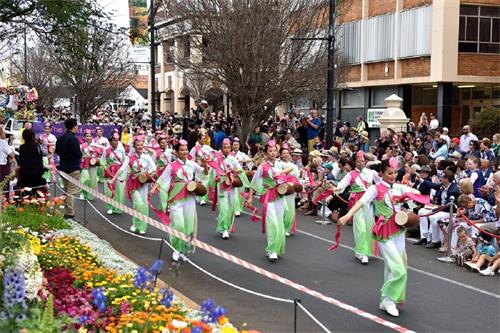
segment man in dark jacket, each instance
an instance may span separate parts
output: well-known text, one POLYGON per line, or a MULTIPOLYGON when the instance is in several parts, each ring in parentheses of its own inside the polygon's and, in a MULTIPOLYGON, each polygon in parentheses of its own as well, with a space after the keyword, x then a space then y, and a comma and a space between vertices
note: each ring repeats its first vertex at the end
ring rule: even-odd
MULTIPOLYGON (((59 170, 78 180, 79 180, 81 167, 82 153, 80 148, 80 144, 75 134, 76 134, 78 127, 77 119, 69 118, 65 122, 66 133, 57 140, 55 153, 59 155, 60 159, 60 163, 57 170, 59 170)), ((65 219, 74 219, 75 212, 74 211, 74 197, 78 192, 78 187, 63 177, 63 182, 65 190, 68 194, 65 199, 65 219)))
MULTIPOLYGON (((449 218, 449 210, 447 209, 436 213, 427 217, 423 216, 433 212, 433 210, 425 208, 421 208, 418 212, 420 216, 420 227, 421 239, 413 245, 427 244, 426 248, 436 248, 440 246, 441 232, 439 228, 439 221, 449 218)), ((434 196, 435 202, 438 206, 444 206, 451 202, 452 196, 456 202, 460 193, 458 186, 454 180, 454 173, 449 170, 445 170, 441 179, 442 184, 434 196)), ((430 184, 437 184, 429 181, 430 184)))

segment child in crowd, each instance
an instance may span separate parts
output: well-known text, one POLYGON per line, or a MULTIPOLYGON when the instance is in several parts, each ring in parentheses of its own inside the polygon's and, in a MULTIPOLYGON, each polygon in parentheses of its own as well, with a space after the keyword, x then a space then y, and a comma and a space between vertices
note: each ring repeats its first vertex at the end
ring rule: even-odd
POLYGON ((470 269, 474 271, 480 271, 482 266, 487 263, 491 262, 493 258, 497 253, 497 249, 491 244, 492 237, 481 232, 478 238, 478 243, 476 249, 476 254, 472 258, 472 260, 465 263, 466 268, 470 269))
POLYGON ((488 266, 483 270, 479 271, 479 274, 486 276, 492 276, 494 275, 496 270, 498 269, 499 274, 500 272, 500 252, 497 252, 490 262, 489 266, 488 266))
POLYGON ((474 241, 468 236, 467 231, 463 226, 459 226, 456 231, 458 239, 457 245, 452 248, 452 256, 455 257, 458 266, 464 266, 465 262, 476 256, 476 250, 474 241))

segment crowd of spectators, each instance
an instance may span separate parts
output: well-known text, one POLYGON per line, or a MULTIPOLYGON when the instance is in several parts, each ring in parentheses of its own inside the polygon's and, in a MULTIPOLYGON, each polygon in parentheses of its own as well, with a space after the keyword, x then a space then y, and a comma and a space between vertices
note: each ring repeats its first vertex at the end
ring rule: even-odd
MULTIPOLYGON (((196 106, 189 114, 161 113, 156 120, 157 128, 172 141, 184 136, 191 149, 201 137, 206 145, 218 150, 225 138, 239 141, 251 160, 249 167, 258 165, 263 159, 263 149, 269 140, 274 140, 279 147, 288 146, 294 161, 301 171, 301 177, 306 191, 296 199, 299 210, 306 215, 321 214, 334 221, 346 211, 349 188, 326 202, 315 203, 313 199, 331 186, 335 186, 347 173, 356 167, 352 157, 359 151, 363 151, 367 167, 376 169, 382 160, 395 156, 399 162, 397 181, 410 186, 431 197, 433 206, 421 206, 413 209, 421 215, 432 215, 420 218, 419 230, 411 232, 420 239, 414 243, 438 251, 447 252, 449 246, 457 263, 491 276, 500 265, 497 239, 500 232, 500 212, 498 206, 500 199, 500 132, 489 138, 478 138, 468 124, 461 128, 461 135, 453 136, 447 127, 441 127, 437 118, 433 115, 422 114, 417 125, 412 122, 408 123, 406 132, 389 129, 376 138, 371 138, 369 126, 362 117, 357 117, 354 125, 336 118, 332 129, 335 140, 332 148, 326 149, 326 119, 315 110, 307 112, 289 112, 283 116, 275 115, 257 125, 243 138, 238 137, 242 126, 241 121, 221 112, 210 112, 207 101, 197 101, 196 106), (453 213, 451 245, 447 243, 448 237, 449 214, 439 209, 453 201, 457 206, 453 213)), ((134 136, 142 132, 152 139, 157 133, 152 133, 150 116, 146 113, 138 113, 123 109, 113 110, 104 108, 98 110, 91 118, 91 122, 98 124, 113 124, 122 126, 121 140, 126 147, 134 136)), ((67 118, 70 113, 68 109, 56 109, 39 114, 40 120, 58 121, 67 118)), ((0 166, 4 159, 0 150, 0 166)))

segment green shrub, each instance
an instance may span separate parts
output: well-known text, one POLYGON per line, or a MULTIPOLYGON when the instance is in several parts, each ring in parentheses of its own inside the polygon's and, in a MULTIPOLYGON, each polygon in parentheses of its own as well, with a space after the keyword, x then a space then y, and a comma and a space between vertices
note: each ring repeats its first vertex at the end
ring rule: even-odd
POLYGON ((484 108, 478 113, 474 115, 470 122, 472 128, 472 132, 480 138, 486 137, 491 139, 494 134, 500 132, 500 108, 496 107, 487 107, 489 108, 484 108))
POLYGON ((69 226, 62 216, 47 214, 45 211, 41 211, 41 207, 34 205, 27 205, 20 207, 12 205, 7 208, 4 212, 3 220, 7 223, 13 226, 20 226, 41 233, 45 233, 52 230, 68 229, 69 226))

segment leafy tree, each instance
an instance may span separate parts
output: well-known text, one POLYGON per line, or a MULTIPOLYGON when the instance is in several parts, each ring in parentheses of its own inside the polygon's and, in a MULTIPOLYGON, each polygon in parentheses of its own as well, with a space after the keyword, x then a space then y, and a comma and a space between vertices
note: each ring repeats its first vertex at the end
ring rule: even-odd
POLYGON ((54 34, 54 44, 49 47, 49 51, 53 60, 55 74, 72 92, 76 97, 76 105, 82 121, 86 121, 94 110, 107 101, 116 97, 121 89, 128 85, 130 81, 131 66, 129 61, 124 35, 111 24, 102 23, 97 27, 89 26, 79 29, 73 29, 54 34))
POLYGON ((480 138, 486 137, 491 138, 494 134, 499 132, 500 126, 500 108, 496 107, 488 107, 484 108, 471 119, 470 124, 472 128, 472 132, 480 138))
POLYGON ((107 16, 107 15, 98 4, 98 0, 0 0, 0 40, 10 39, 19 37, 24 30, 27 29, 45 37, 50 38, 50 34, 56 31, 95 24, 107 16))
POLYGON ((327 2, 322 0, 174 0, 165 3, 160 9, 159 14, 165 14, 172 20, 164 19, 171 24, 164 29, 169 36, 190 36, 189 43, 190 53, 182 52, 175 59, 176 64, 189 73, 205 76, 210 82, 215 82, 226 89, 231 99, 233 113, 240 118, 243 126, 240 133, 244 138, 255 125, 268 118, 276 106, 284 102, 289 102, 312 91, 326 91, 327 46, 323 39, 327 35, 328 9, 327 2), (308 37, 317 40, 292 40, 293 37, 308 37))

